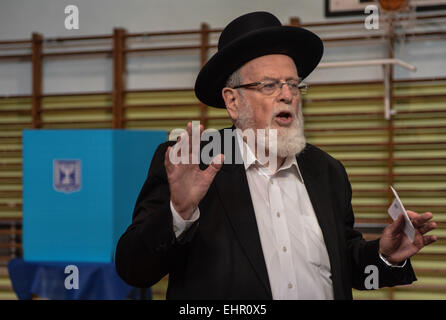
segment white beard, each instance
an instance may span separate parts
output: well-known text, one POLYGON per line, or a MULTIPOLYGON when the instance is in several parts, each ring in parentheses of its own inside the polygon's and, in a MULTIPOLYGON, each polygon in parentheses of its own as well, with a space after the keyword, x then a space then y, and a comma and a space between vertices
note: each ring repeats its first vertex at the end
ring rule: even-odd
MULTIPOLYGON (((303 116, 301 111, 299 107, 299 111, 294 123, 289 127, 277 127, 277 155, 282 158, 285 158, 289 156, 298 155, 305 147, 306 143, 306 139, 304 133, 303 116)), ((268 129, 272 127, 271 122, 268 127, 268 129)))
MULTIPOLYGON (((276 153, 278 157, 285 158, 289 156, 297 155, 305 148, 306 140, 304 133, 304 124, 302 111, 300 107, 297 115, 291 106, 287 105, 283 105, 280 109, 281 111, 285 110, 289 111, 294 119, 294 121, 291 126, 287 127, 278 126, 278 125, 273 126, 274 118, 277 113, 275 111, 272 115, 268 125, 265 129, 265 134, 257 132, 257 148, 263 148, 274 155, 276 153), (277 133, 277 137, 276 141, 270 141, 270 129, 275 129, 277 133)), ((245 104, 238 110, 238 117, 235 122, 236 127, 242 130, 255 128, 254 113, 252 108, 247 101, 243 99, 245 104)), ((275 135, 271 134, 271 138, 275 135)))

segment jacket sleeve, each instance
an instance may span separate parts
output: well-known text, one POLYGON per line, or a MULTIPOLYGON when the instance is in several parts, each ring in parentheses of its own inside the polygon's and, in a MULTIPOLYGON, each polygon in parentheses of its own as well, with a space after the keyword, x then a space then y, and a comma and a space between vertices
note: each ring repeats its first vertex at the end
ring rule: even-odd
POLYGON ((413 270, 409 258, 404 268, 397 268, 388 266, 383 262, 379 256, 379 239, 368 241, 364 240, 360 232, 354 229, 354 216, 351 203, 352 195, 351 185, 344 167, 339 163, 342 169, 345 188, 344 206, 345 218, 345 227, 348 255, 351 267, 351 279, 354 289, 363 290, 367 289, 365 285, 366 278, 371 275, 370 271, 366 272, 366 266, 376 266, 378 271, 379 287, 389 287, 397 285, 402 285, 409 284, 417 280, 413 270))
POLYGON ((198 221, 177 239, 173 230, 172 213, 170 209, 170 194, 166 171, 164 165, 164 158, 168 145, 174 144, 169 142, 160 145, 157 149, 152 160, 147 178, 138 197, 133 214, 132 222, 120 239, 117 245, 115 260, 117 272, 122 279, 130 285, 137 287, 149 287, 156 283, 168 273, 175 261, 181 260, 181 256, 185 254, 186 247, 196 229, 198 221))

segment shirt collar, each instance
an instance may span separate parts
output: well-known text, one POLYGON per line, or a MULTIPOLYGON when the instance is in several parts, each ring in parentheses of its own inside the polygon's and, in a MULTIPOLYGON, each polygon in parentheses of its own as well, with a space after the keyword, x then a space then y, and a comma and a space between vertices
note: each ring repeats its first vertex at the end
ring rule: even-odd
POLYGON ((238 144, 240 152, 240 155, 241 153, 244 164, 245 170, 247 170, 253 165, 257 162, 261 165, 262 165, 258 159, 256 157, 250 148, 243 139, 239 131, 239 129, 236 129, 237 139, 238 144), (243 150, 247 150, 244 153, 243 150))
MULTIPOLYGON (((236 130, 238 145, 240 149, 240 153, 242 154, 245 170, 246 171, 253 166, 264 167, 264 163, 257 159, 257 158, 250 148, 243 139, 238 130, 236 130), (245 147, 246 152, 242 152, 242 147, 245 147)), ((296 159, 296 156, 288 156, 285 160, 281 167, 276 171, 276 173, 283 170, 288 170, 294 166, 297 171, 297 175, 300 181, 303 182, 303 178, 296 159)))

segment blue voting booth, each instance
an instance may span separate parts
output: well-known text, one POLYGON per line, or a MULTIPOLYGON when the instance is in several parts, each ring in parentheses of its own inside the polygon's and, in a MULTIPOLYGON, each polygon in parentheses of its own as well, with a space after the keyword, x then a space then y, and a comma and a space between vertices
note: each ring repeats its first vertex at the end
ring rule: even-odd
POLYGON ((153 154, 159 144, 167 140, 167 131, 97 130, 24 130, 23 135, 23 243, 24 261, 66 261, 89 262, 113 262, 117 241, 130 223, 133 209, 137 197, 146 177, 153 154))

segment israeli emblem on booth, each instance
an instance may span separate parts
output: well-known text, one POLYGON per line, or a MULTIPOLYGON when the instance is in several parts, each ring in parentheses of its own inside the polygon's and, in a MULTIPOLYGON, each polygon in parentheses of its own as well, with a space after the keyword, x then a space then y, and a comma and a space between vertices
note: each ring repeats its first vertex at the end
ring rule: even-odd
POLYGON ((70 193, 79 191, 81 188, 81 160, 53 160, 53 186, 55 190, 59 192, 70 193))

